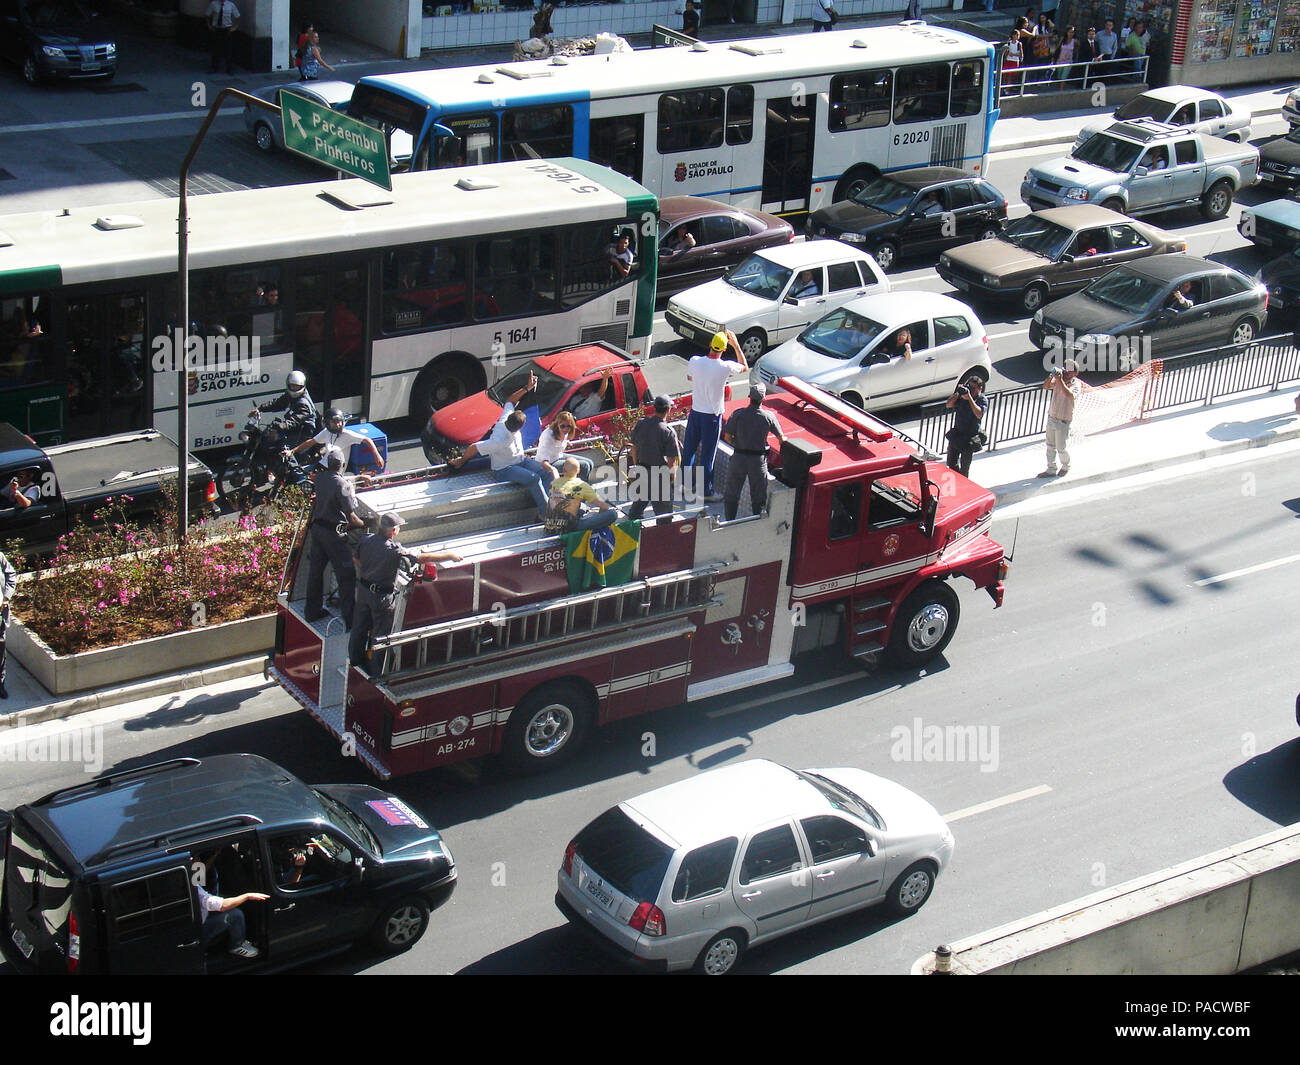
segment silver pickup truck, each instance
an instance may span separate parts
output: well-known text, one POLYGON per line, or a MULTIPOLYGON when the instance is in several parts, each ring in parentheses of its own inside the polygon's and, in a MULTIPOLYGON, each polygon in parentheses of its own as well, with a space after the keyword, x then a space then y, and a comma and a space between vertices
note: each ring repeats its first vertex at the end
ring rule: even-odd
POLYGON ((1256 148, 1154 121, 1118 122, 1075 147, 1070 156, 1029 169, 1021 186, 1021 198, 1033 210, 1089 202, 1133 216, 1156 213, 1198 203, 1206 219, 1220 219, 1227 214, 1236 192, 1259 181, 1260 154, 1256 148))

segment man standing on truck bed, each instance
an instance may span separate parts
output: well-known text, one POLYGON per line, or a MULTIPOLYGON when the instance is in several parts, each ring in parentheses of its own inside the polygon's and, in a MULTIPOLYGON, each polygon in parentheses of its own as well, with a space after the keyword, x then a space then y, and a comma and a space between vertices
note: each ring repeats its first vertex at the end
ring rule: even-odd
POLYGON ((785 438, 774 415, 762 408, 767 388, 760 382, 756 382, 749 389, 749 406, 733 412, 726 425, 723 435, 734 451, 729 465, 724 501, 724 519, 730 521, 736 519, 741 491, 747 478, 750 486, 751 512, 756 515, 762 513, 767 499, 767 441, 769 434, 775 435, 783 445, 785 438))
POLYGON ((325 564, 332 564, 339 589, 340 606, 346 627, 350 628, 355 606, 356 577, 344 527, 363 528, 365 523, 355 514, 356 499, 351 485, 343 475, 344 453, 336 447, 326 447, 326 467, 315 474, 313 483, 314 495, 309 534, 308 575, 304 611, 306 621, 313 622, 328 615, 322 605, 325 564))
POLYGON ((671 516, 673 509, 672 479, 681 459, 680 447, 674 430, 664 422, 673 404, 668 395, 660 394, 653 400, 653 414, 643 416, 633 428, 630 440, 629 463, 639 471, 632 474, 632 502, 628 513, 631 520, 640 520, 647 505, 653 506, 656 517, 663 515, 671 516))
POLYGON ((462 561, 461 556, 451 551, 415 553, 404 548, 396 538, 397 530, 404 522, 397 513, 389 511, 380 516, 379 531, 363 538, 357 552, 358 585, 349 646, 349 659, 352 664, 369 667, 368 648, 372 638, 380 638, 391 633, 397 601, 397 577, 404 560, 418 564, 462 561))
POLYGON ((693 382, 692 407, 688 418, 683 449, 683 464, 703 468, 703 493, 707 502, 718 502, 722 497, 714 494, 713 471, 715 454, 721 431, 721 419, 725 409, 725 386, 730 375, 749 369, 734 332, 728 330, 713 335, 708 356, 693 356, 688 363, 688 379, 693 382), (734 354, 734 360, 721 358, 728 347, 734 354))

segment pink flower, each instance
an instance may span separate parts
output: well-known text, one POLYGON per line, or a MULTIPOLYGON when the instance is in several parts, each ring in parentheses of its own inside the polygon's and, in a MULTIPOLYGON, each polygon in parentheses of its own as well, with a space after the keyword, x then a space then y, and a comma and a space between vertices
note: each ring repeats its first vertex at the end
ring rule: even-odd
POLYGON ((164 572, 169 574, 173 571, 173 567, 169 564, 164 567, 164 572))

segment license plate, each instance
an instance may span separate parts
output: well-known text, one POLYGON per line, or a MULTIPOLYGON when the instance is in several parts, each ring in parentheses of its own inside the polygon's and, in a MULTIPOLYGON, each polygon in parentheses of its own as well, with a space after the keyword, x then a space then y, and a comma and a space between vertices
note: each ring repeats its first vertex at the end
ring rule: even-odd
POLYGON ((35 947, 30 943, 24 933, 19 928, 13 928, 11 932, 11 939, 14 944, 22 954, 25 959, 30 959, 35 947))
POLYGON ((80 69, 84 72, 89 72, 101 70, 101 63, 83 63, 80 69))
POLYGON ((603 882, 589 877, 584 885, 585 891, 607 911, 612 909, 614 905, 614 898, 603 886, 603 882))

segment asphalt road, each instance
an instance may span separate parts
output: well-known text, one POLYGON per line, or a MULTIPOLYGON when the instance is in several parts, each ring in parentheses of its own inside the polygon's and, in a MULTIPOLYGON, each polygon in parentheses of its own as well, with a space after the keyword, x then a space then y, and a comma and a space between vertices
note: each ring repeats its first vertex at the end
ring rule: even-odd
MULTIPOLYGON (((953 820, 957 855, 924 911, 900 923, 868 910, 757 950, 742 965, 747 972, 904 974, 914 959, 931 948, 1300 820, 1300 742, 1294 722, 1297 535, 1295 448, 1282 447, 1202 464, 1198 471, 1136 489, 1115 485, 1087 488, 1000 510, 993 534, 1016 550, 1004 608, 995 612, 983 593, 962 589, 962 626, 943 658, 925 675, 861 671, 831 653, 805 662, 789 682, 623 722, 602 731, 575 764, 554 776, 512 780, 491 764, 445 769, 393 782, 393 790, 443 830, 459 864, 460 886, 420 945, 391 961, 353 952, 312 968, 319 972, 617 973, 621 970, 568 930, 552 904, 555 871, 567 841, 586 821, 623 798, 740 758, 767 757, 800 767, 854 764, 897 780, 928 799, 953 820), (974 726, 982 744, 976 751, 911 761, 912 735, 931 725, 974 726)), ((104 772, 172 756, 256 750, 314 782, 367 779, 279 690, 244 681, 207 693, 87 715, 48 728, 101 727, 104 772)), ((0 778, 0 807, 87 779, 80 765, 9 762, 0 778)), ((7 745, 39 734, 26 730, 3 737, 7 745)))

